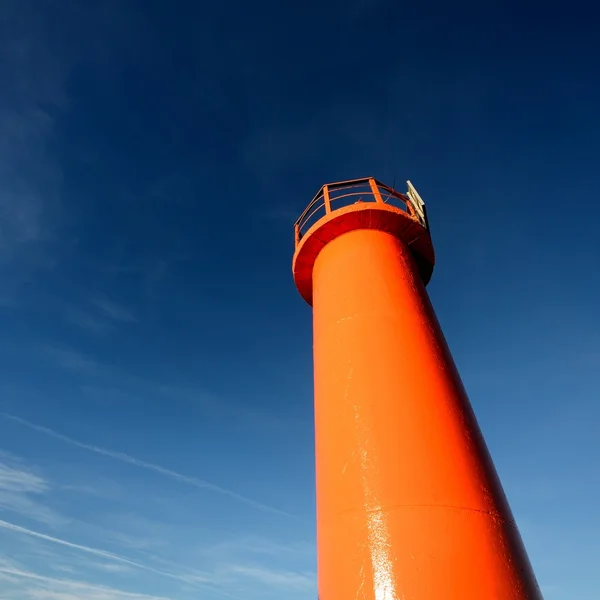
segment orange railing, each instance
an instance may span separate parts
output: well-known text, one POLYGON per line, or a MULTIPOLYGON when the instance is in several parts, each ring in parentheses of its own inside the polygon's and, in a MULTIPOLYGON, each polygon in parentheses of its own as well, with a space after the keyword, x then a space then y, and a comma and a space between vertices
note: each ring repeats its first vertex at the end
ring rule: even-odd
POLYGON ((296 246, 309 229, 321 218, 334 211, 357 202, 376 202, 390 204, 404 211, 410 216, 427 228, 427 220, 422 207, 417 206, 416 201, 407 194, 403 194, 381 183, 373 178, 358 179, 328 184, 322 187, 295 223, 295 242, 296 246))

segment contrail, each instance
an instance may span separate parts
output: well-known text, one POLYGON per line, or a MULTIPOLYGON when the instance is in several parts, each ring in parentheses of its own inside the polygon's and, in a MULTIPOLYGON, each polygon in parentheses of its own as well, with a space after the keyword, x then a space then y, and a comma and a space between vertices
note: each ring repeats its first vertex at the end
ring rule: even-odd
POLYGON ((74 549, 90 554, 119 562, 158 574, 189 583, 186 578, 181 576, 147 566, 120 555, 107 551, 79 544, 51 536, 13 524, 4 520, 0 520, 0 528, 5 529, 40 539, 59 545, 74 549))
POLYGON ((182 582, 188 585, 194 585, 198 587, 208 589, 212 592, 222 596, 238 600, 238 598, 224 591, 215 588, 211 585, 202 581, 197 577, 190 578, 184 575, 180 575, 148 566, 125 557, 105 550, 83 545, 28 529, 0 519, 0 528, 15 532, 93 555, 132 566, 150 572, 182 582))
POLYGON ((12 576, 28 579, 58 586, 62 586, 71 590, 84 590, 86 592, 105 594, 110 593, 113 597, 128 598, 136 600, 172 600, 171 598, 160 596, 151 596, 146 594, 131 592, 113 588, 70 579, 62 579, 40 575, 40 574, 30 571, 25 571, 13 566, 0 566, 0 572, 12 576))
POLYGON ((4 417, 19 423, 24 426, 74 446, 132 465, 161 474, 172 479, 200 489, 211 491, 234 499, 256 509, 298 520, 296 516, 276 508, 263 504, 207 481, 185 475, 152 463, 147 462, 127 454, 78 441, 48 428, 35 424, 16 416, 6 413, 1 413, 4 417))

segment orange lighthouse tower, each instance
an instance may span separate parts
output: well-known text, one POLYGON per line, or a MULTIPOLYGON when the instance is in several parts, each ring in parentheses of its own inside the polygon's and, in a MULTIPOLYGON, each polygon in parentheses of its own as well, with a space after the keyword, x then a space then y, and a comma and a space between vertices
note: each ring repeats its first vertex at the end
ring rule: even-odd
POLYGON ((407 194, 400 194, 371 178, 324 185, 296 223, 293 274, 299 293, 313 308, 318 580, 319 600, 541 600, 542 597, 517 528, 464 389, 426 291, 435 261, 424 203, 409 181, 407 194))

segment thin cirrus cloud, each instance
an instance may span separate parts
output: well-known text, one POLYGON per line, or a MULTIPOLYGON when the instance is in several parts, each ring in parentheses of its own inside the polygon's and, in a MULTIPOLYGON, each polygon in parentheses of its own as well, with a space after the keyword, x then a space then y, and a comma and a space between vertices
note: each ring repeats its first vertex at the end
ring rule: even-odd
POLYGON ((209 548, 212 555, 239 556, 253 555, 274 556, 280 557, 286 555, 309 557, 313 556, 315 552, 315 547, 313 543, 303 542, 289 542, 284 544, 275 542, 258 536, 248 535, 243 537, 231 540, 224 540, 209 548))
POLYGON ((103 294, 88 299, 89 309, 75 308, 70 308, 65 316, 67 322, 76 327, 90 334, 97 336, 105 336, 112 332, 120 325, 133 324, 138 322, 138 318, 131 309, 114 301, 105 294, 103 294))
POLYGON ((128 565, 115 563, 105 562, 100 563, 94 563, 93 567, 98 570, 110 573, 128 573, 132 571, 132 570, 128 565))
POLYGON ((10 0, 2 3, 2 19, 0 23, 0 69, 3 93, 0 105, 0 207, 0 275, 2 282, 0 301, 10 306, 16 304, 20 289, 35 271, 52 267, 55 263, 55 253, 59 238, 56 234, 60 227, 60 198, 62 170, 55 153, 49 151, 50 143, 56 135, 56 118, 61 115, 66 105, 66 88, 67 72, 64 62, 50 39, 52 32, 40 23, 38 6, 26 0, 10 0))
POLYGON ((256 501, 232 491, 207 481, 191 476, 185 475, 158 465, 150 463, 127 454, 78 441, 46 427, 35 424, 16 416, 4 413, 3 416, 33 430, 72 445, 118 461, 160 474, 181 483, 229 497, 258 510, 297 520, 296 516, 277 508, 256 501))
POLYGON ((113 301, 105 295, 95 297, 92 301, 96 308, 106 316, 114 321, 117 321, 127 323, 133 323, 137 321, 137 318, 130 309, 113 301))
POLYGON ((228 572, 250 579, 257 581, 266 586, 281 586, 290 589, 302 590, 307 589, 312 589, 315 584, 313 574, 276 571, 261 567, 236 565, 228 567, 228 572))
POLYGON ((0 577, 8 582, 15 583, 19 580, 24 580, 32 584, 31 588, 25 588, 24 592, 33 598, 44 598, 48 600, 172 600, 165 596, 157 596, 131 592, 119 589, 71 579, 67 579, 44 576, 30 570, 22 569, 9 562, 4 562, 0 567, 0 577))
POLYGON ((43 349, 48 356, 59 366, 65 369, 81 374, 93 376, 102 373, 105 369, 103 365, 92 359, 87 357, 82 354, 67 347, 57 346, 46 346, 43 349))
POLYGON ((178 581, 187 585, 209 590, 213 593, 226 597, 236 598, 229 593, 219 589, 209 583, 209 579, 199 574, 176 573, 156 568, 139 562, 122 555, 111 552, 101 549, 76 543, 65 539, 52 536, 14 524, 0 519, 0 528, 46 542, 126 565, 167 578, 178 581))
POLYGON ((114 561, 119 562, 144 570, 175 579, 181 579, 177 575, 148 566, 123 556, 111 552, 96 548, 79 544, 60 538, 41 533, 0 519, 0 528, 58 545, 90 554, 114 561))
POLYGON ((28 470, 15 458, 0 451, 0 509, 53 527, 63 526, 68 520, 38 501, 37 498, 44 496, 50 489, 50 484, 43 478, 28 470))
POLYGON ((0 489, 13 493, 41 493, 47 490, 49 486, 46 480, 32 472, 20 468, 20 462, 17 458, 10 455, 8 453, 0 452, 0 489))
POLYGON ((66 316, 67 322, 81 330, 97 336, 104 336, 113 331, 113 326, 105 320, 89 313, 78 309, 70 310, 66 316))
MULTIPOLYGON (((178 571, 160 569, 119 554, 95 547, 73 542, 66 539, 48 535, 4 520, 0 520, 0 528, 19 535, 79 552, 106 561, 102 563, 95 563, 93 567, 115 574, 128 573, 129 568, 138 569, 179 582, 188 592, 192 589, 205 590, 222 597, 241 600, 239 596, 233 594, 228 590, 255 589, 256 584, 265 589, 281 588, 294 592, 312 591, 315 585, 314 574, 309 572, 296 572, 273 569, 259 565, 248 565, 232 563, 225 563, 212 572, 203 573, 177 565, 178 571)), ((87 583, 44 576, 18 568, 0 557, 0 578, 15 583, 14 578, 23 578, 68 587, 73 596, 58 594, 66 594, 68 590, 55 590, 56 595, 31 596, 57 599, 100 600, 105 598, 102 594, 106 592, 106 598, 120 598, 161 599, 165 597, 123 591, 87 583)), ((23 594, 23 587, 18 587, 19 593, 23 594)), ((160 561, 173 565, 172 561, 160 561)), ((52 564, 58 571, 58 565, 52 564)), ((48 554, 49 560, 53 556, 48 554)))

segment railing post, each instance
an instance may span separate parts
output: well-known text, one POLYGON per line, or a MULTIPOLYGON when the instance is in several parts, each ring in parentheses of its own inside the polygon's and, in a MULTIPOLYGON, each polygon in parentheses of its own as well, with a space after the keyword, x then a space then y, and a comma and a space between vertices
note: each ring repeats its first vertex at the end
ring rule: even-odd
POLYGON ((377 185, 374 179, 373 178, 369 178, 369 183, 372 193, 375 198, 376 202, 383 203, 383 200, 381 194, 377 185))
POLYGON ((331 204, 328 185, 324 185, 323 188, 323 193, 325 209, 326 214, 329 214, 331 211, 331 204))

